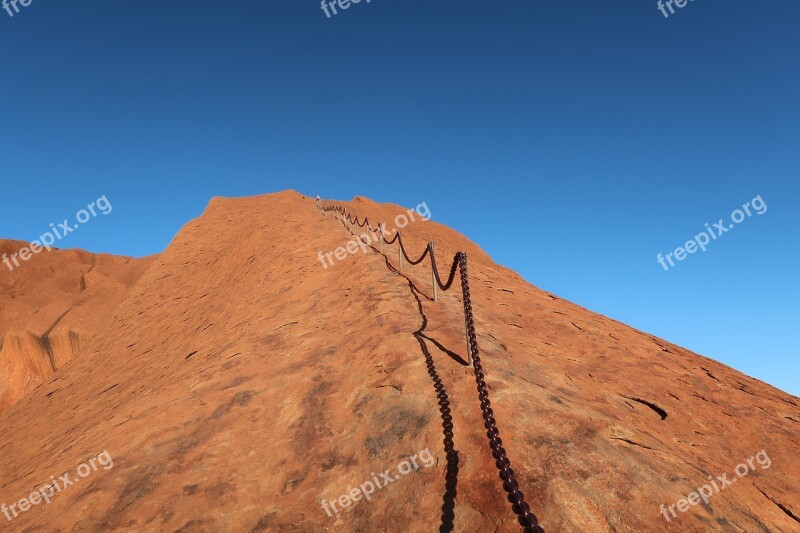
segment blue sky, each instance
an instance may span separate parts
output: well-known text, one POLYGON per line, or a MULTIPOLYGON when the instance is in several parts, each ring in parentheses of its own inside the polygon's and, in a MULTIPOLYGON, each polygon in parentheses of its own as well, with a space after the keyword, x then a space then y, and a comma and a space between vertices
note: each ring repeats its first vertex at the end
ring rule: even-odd
POLYGON ((799 4, 794 0, 764 3, 695 1, 666 19, 651 0, 604 2, 481 2, 373 0, 355 5, 328 20, 316 0, 216 2, 179 0, 159 3, 90 1, 51 3, 35 0, 12 17, 0 10, 0 177, 3 194, 0 237, 30 240, 104 194, 114 211, 69 235, 60 246, 139 256, 161 251, 185 222, 200 214, 211 196, 243 196, 287 189, 345 199, 358 195, 412 206, 426 200, 436 220, 462 231, 495 258, 541 288, 725 363, 794 394, 800 394, 797 332, 800 138, 800 75, 797 68, 799 4), (670 252, 759 194, 768 212, 753 216, 668 271, 658 265, 656 254, 670 252))

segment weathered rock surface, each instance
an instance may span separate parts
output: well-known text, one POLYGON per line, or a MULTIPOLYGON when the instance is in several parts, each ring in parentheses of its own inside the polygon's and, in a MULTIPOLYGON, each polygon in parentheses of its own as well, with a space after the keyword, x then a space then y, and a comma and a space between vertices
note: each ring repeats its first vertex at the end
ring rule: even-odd
MULTIPOLYGON (((151 262, 153 258, 135 259, 104 254, 94 254, 78 250, 54 250, 42 252, 11 270, 4 263, 0 263, 0 414, 31 391, 50 379, 57 370, 77 356, 83 343, 94 334, 99 333, 111 320, 114 310, 151 262)), ((16 253, 28 243, 0 239, 0 257, 16 253)))
MULTIPOLYGON (((518 531, 488 451, 473 374, 466 365, 461 294, 455 287, 432 303, 428 263, 396 273, 397 245, 384 256, 359 252, 324 268, 317 258, 351 239, 342 225, 315 209, 311 199, 287 192, 247 199, 214 199, 200 219, 189 222, 130 290, 110 323, 82 349, 81 355, 13 407, 0 421, 0 502, 16 502, 53 475, 73 471, 84 459, 108 449, 115 467, 98 471, 5 525, 17 531, 437 531, 518 531), (330 517, 320 502, 333 500, 427 448, 436 464, 419 468, 330 517), (448 413, 452 418, 452 437, 442 427, 448 413)), ((490 258, 461 235, 434 222, 415 222, 402 231, 413 256, 433 239, 443 274, 456 250, 468 251, 477 329, 494 412, 523 491, 547 531, 800 531, 800 470, 795 459, 800 450, 798 399, 713 361, 565 301, 531 285, 490 258), (754 471, 667 523, 658 505, 672 505, 715 476, 735 477, 734 469, 764 449, 771 462, 767 469, 754 462, 754 471)), ((358 198, 349 203, 354 212, 391 227, 401 208, 358 198)))

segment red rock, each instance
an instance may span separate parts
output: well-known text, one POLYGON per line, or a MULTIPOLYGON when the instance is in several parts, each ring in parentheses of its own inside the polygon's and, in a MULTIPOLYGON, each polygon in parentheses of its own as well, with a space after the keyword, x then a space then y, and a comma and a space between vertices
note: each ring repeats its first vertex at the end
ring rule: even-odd
MULTIPOLYGON (((488 448, 473 373, 459 361, 466 356, 459 285, 432 302, 428 263, 403 269, 410 281, 387 267, 387 260, 373 252, 351 254, 325 270, 317 258, 351 239, 342 225, 315 209, 313 200, 292 192, 242 199, 214 199, 200 218, 188 223, 131 288, 112 319, 77 358, 4 414, 0 423, 0 502, 15 502, 52 475, 74 471, 83 460, 107 449, 115 467, 98 471, 12 521, 13 530, 80 531, 433 531, 450 524, 446 513, 452 505, 454 531, 518 531, 488 448), (437 463, 405 476, 329 518, 320 499, 331 501, 427 448, 437 463), (458 474, 448 476, 438 379, 442 382, 452 419, 458 474), (427 361, 414 332, 420 332, 430 356, 427 361)), ((443 275, 456 251, 467 251, 477 331, 494 413, 521 487, 546 531, 799 531, 798 399, 713 361, 565 301, 525 282, 518 274, 498 264, 458 233, 432 221, 413 223, 403 231, 410 254, 417 255, 433 239, 443 275), (714 476, 731 475, 736 466, 764 449, 772 466, 760 468, 667 523, 658 508, 674 504, 714 476)), ((359 198, 345 205, 374 222, 390 220, 404 209, 359 198)), ((388 263, 396 265, 396 245, 388 249, 388 263)))
MULTIPOLYGON (((26 262, 18 261, 19 265, 10 270, 5 263, 0 263, 0 414, 29 392, 50 379, 56 371, 78 355, 81 346, 110 322, 114 310, 151 262, 151 258, 135 259, 104 254, 94 254, 78 250, 54 250, 37 253, 26 262)), ((29 244, 20 241, 0 240, 0 257, 11 256, 29 244)))

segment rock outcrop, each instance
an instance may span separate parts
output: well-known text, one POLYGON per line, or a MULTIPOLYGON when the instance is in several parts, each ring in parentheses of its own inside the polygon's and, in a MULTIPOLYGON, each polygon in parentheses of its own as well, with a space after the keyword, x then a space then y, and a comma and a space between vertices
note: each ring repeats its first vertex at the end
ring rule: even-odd
MULTIPOLYGON (((114 310, 151 262, 153 258, 135 259, 104 254, 94 254, 78 250, 53 250, 40 253, 11 270, 4 263, 0 263, 0 414, 35 388, 49 380, 57 370, 77 356, 83 343, 93 335, 99 333, 112 319, 114 310)), ((0 239, 0 257, 13 255, 28 243, 0 239)))
MULTIPOLYGON (((214 199, 201 217, 188 223, 132 287, 103 331, 81 345, 81 355, 18 403, 0 421, 0 502, 16 502, 41 484, 106 449, 114 461, 113 468, 95 471, 51 500, 12 518, 17 531, 518 531, 489 452, 472 370, 466 366, 461 295, 456 288, 432 301, 429 263, 397 271, 397 246, 344 255, 325 268, 318 259, 352 239, 340 223, 315 209, 313 200, 292 192, 244 199, 214 199), (367 499, 354 490, 373 482, 386 484, 367 499)), ((525 282, 518 274, 497 264, 463 236, 435 222, 417 220, 402 230, 412 255, 434 239, 442 273, 458 249, 468 253, 478 338, 495 416, 522 489, 547 531, 600 532, 800 531, 799 400, 721 364, 573 304, 525 282), (676 503, 720 475, 738 479, 683 512, 676 503), (738 478, 736 467, 749 462, 754 467, 738 478), (662 503, 676 515, 662 515, 662 503)), ((404 209, 359 198, 347 204, 358 214, 391 226, 404 209)), ((64 309, 42 321, 45 330, 64 309)))

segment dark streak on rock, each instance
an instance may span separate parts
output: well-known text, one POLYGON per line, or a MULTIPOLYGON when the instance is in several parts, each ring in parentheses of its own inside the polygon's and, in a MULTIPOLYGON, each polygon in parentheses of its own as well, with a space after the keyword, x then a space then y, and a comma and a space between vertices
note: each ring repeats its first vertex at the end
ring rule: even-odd
POLYGON ((269 513, 269 514, 262 516, 257 524, 253 528, 250 533, 260 533, 264 531, 268 531, 270 525, 272 521, 278 513, 274 512, 269 513))
POLYGON ((704 371, 705 371, 707 375, 718 382, 721 382, 712 372, 705 368, 703 367, 699 367, 704 371))
POLYGON ((800 523, 800 518, 790 509, 785 505, 781 503, 766 493, 760 488, 754 485, 757 490, 774 504, 778 507, 788 516, 796 522, 800 523))
POLYGON ((646 445, 641 444, 626 438, 618 437, 610 437, 612 441, 613 440, 617 440, 622 441, 631 445, 637 446, 646 449, 650 450, 654 450, 653 448, 646 445))
POLYGON ((655 404, 646 400, 637 397, 629 396, 625 396, 625 398, 629 399, 647 406, 657 413, 658 413, 661 418, 661 420, 665 420, 668 416, 667 411, 655 404))

